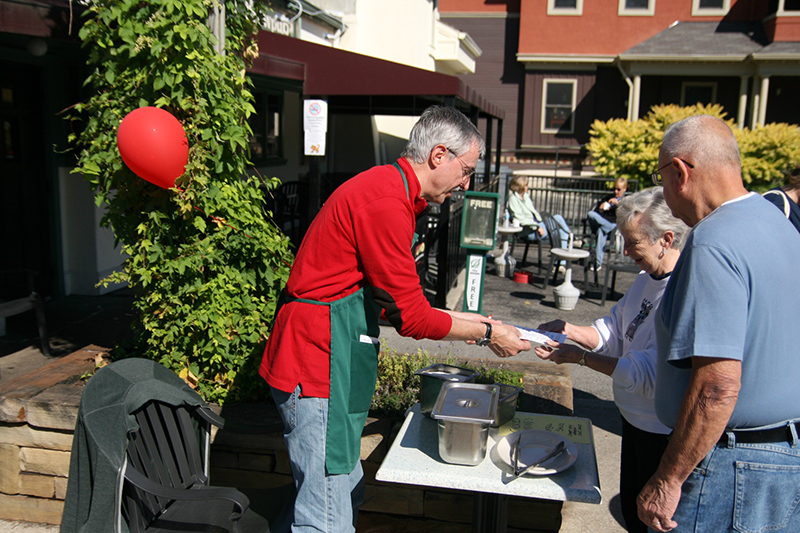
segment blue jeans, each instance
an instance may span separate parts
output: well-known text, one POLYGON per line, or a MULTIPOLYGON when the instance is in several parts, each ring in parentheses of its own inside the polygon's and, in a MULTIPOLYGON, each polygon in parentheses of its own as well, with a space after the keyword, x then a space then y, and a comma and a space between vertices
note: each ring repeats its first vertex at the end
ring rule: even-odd
MULTIPOLYGON (((561 242, 560 247, 566 249, 569 243, 569 236, 571 230, 562 215, 558 214, 552 216, 561 230, 560 233, 561 242)), ((543 240, 549 237, 549 233, 546 226, 543 221, 540 226, 545 231, 544 235, 539 236, 538 228, 532 232, 527 236, 527 240, 534 241, 541 239, 543 240)), ((557 265, 565 265, 566 261, 559 261, 557 265)))
POLYGON ((590 211, 587 216, 591 228, 597 231, 596 262, 596 266, 599 267, 602 265, 604 255, 604 251, 608 236, 610 234, 617 228, 616 224, 609 221, 595 211, 590 211))
POLYGON ((292 532, 320 532, 329 533, 354 532, 358 509, 364 498, 364 479, 360 460, 351 474, 327 475, 325 467, 325 456, 328 398, 300 397, 301 390, 299 385, 294 392, 289 393, 272 388, 272 394, 285 426, 284 438, 288 451, 297 494, 295 502, 292 532))
POLYGON ((739 443, 715 446, 694 470, 683 484, 680 502, 673 519, 679 524, 673 532, 694 532, 787 533, 800 531, 800 440, 796 436, 793 443, 785 442, 754 444, 739 443))

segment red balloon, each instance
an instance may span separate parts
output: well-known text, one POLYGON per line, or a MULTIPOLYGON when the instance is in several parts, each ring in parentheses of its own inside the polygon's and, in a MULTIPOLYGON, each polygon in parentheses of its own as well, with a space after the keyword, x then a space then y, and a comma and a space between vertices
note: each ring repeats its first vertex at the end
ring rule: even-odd
POLYGON ((188 142, 185 131, 179 121, 171 114, 163 109, 152 107, 141 107, 127 114, 118 128, 117 137, 118 150, 124 162, 138 176, 158 186, 166 189, 175 187, 175 180, 184 174, 188 158, 188 142))

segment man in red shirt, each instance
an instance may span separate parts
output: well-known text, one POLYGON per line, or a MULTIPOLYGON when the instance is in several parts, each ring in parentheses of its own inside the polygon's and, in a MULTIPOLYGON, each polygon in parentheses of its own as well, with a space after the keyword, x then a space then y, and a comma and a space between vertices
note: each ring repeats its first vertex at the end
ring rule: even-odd
POLYGON ((292 531, 354 531, 357 511, 363 497, 363 474, 359 459, 361 433, 376 386, 380 310, 401 335, 417 338, 475 341, 490 348, 497 356, 508 357, 531 348, 515 328, 475 314, 432 309, 423 295, 411 250, 416 221, 430 202, 442 204, 455 190, 466 188, 486 145, 477 128, 455 108, 434 106, 425 111, 413 129, 402 157, 395 164, 375 167, 358 175, 336 189, 312 223, 298 251, 264 355, 259 373, 270 385, 286 427, 285 436, 297 492, 292 531))

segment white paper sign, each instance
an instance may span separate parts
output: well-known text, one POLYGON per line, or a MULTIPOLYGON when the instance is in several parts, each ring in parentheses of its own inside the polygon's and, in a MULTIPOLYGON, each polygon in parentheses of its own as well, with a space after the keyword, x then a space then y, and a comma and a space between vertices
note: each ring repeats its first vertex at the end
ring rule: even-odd
POLYGON ((304 137, 305 149, 304 153, 308 156, 324 156, 326 147, 325 141, 326 141, 326 132, 310 132, 306 131, 304 137))
POLYGON ((311 132, 321 132, 323 133, 327 131, 327 125, 328 111, 327 102, 324 100, 313 99, 304 101, 304 129, 306 133, 311 132))
POLYGON ((304 101, 304 154, 307 156, 324 156, 326 149, 326 140, 328 109, 326 100, 310 99, 304 101))
POLYGON ((476 254, 468 256, 468 268, 466 290, 465 296, 467 304, 467 310, 475 312, 478 312, 480 304, 480 298, 482 275, 484 268, 484 257, 476 254))

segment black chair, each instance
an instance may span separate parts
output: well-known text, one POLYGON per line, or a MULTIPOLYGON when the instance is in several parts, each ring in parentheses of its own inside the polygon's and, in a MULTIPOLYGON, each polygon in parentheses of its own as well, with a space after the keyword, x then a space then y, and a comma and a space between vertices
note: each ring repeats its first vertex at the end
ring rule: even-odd
POLYGON ((526 237, 524 238, 517 237, 515 234, 511 242, 511 254, 513 255, 515 244, 518 242, 524 243, 524 249, 522 259, 520 266, 521 267, 525 265, 530 245, 535 244, 538 250, 537 269, 537 275, 541 274, 542 264, 542 239, 537 232, 537 237, 534 241, 526 237))
POLYGON ((613 296, 617 272, 626 272, 637 273, 641 271, 640 267, 636 265, 634 261, 624 255, 623 251, 624 247, 623 237, 618 231, 614 231, 614 248, 609 252, 610 255, 604 265, 605 271, 604 281, 601 296, 601 306, 605 305, 609 283, 609 276, 611 276, 611 282, 610 289, 613 296))
MULTIPOLYGON (((0 318, 6 318, 20 314, 31 310, 35 312, 41 349, 42 353, 46 356, 51 356, 49 338, 47 330, 42 298, 35 289, 35 284, 34 279, 36 275, 34 271, 22 269, 6 270, 0 272, 4 279, 8 280, 13 277, 18 277, 21 281, 24 277, 27 282, 28 295, 22 297, 5 300, 0 299, 0 318)), ((18 285, 25 286, 24 281, 18 285)))
POLYGON ((308 227, 308 187, 306 183, 296 181, 283 184, 275 191, 275 207, 273 215, 276 223, 279 227, 291 240, 294 246, 299 248, 300 243, 308 227))
POLYGON ((205 405, 188 408, 184 406, 175 407, 161 402, 151 401, 134 414, 139 426, 138 430, 130 434, 125 463, 121 513, 132 533, 171 531, 228 531, 235 533, 254 531, 269 531, 269 525, 257 515, 248 512, 249 499, 237 489, 209 486, 208 463, 211 426, 223 427, 224 421, 205 405))
POLYGON ((65 533, 84 531, 121 531, 127 528, 131 533, 181 531, 231 533, 270 532, 269 520, 250 509, 248 497, 237 489, 209 486, 210 435, 212 426, 222 427, 224 422, 181 378, 161 365, 150 360, 131 358, 113 363, 98 370, 84 388, 73 440, 67 492, 61 529, 65 533))
MULTIPOLYGON (((557 221, 552 216, 548 215, 544 217, 544 222, 547 229, 550 242, 550 259, 548 267, 543 280, 543 289, 547 289, 548 281, 551 271, 553 276, 552 283, 555 285, 559 271, 554 262, 558 259, 553 252, 554 249, 560 249, 562 245, 561 229, 557 221)), ((588 279, 586 275, 586 270, 584 267, 584 290, 588 289, 588 279)), ((587 259, 582 259, 585 268, 587 259)))

